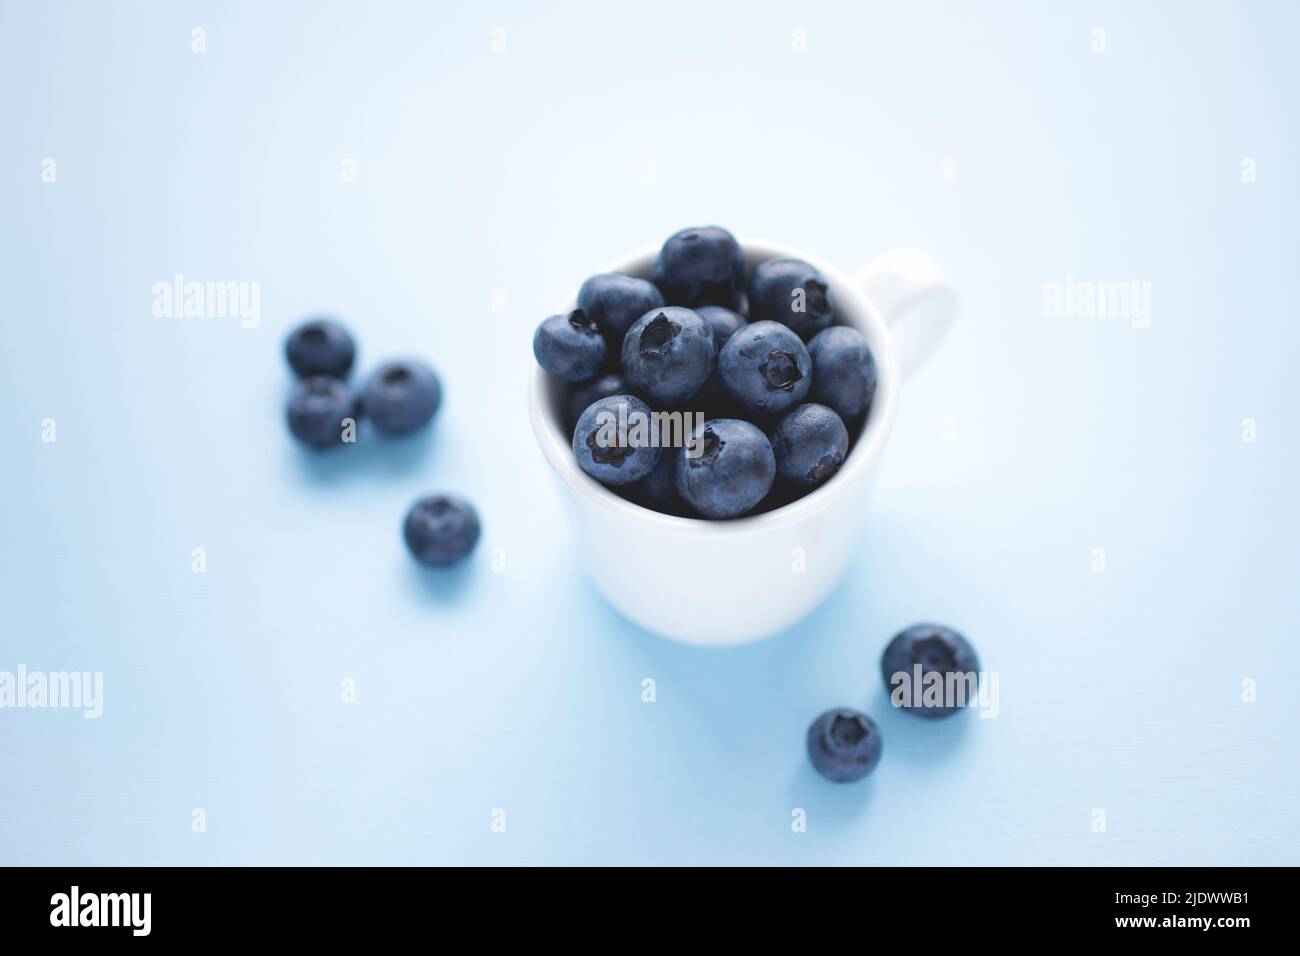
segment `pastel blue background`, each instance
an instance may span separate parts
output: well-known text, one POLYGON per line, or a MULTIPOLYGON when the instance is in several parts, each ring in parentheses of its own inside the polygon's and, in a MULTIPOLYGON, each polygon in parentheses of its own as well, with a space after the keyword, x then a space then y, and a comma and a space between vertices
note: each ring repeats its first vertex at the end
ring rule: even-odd
POLYGON ((1292 3, 657 3, 624 10, 606 4, 36 3, 0 4, 0 402, 0 670, 103 670, 106 712, 0 710, 0 863, 875 863, 1300 864, 1297 436, 1298 8, 1292 3), (794 245, 851 270, 896 244, 925 246, 963 295, 960 323, 936 358, 907 384, 860 559, 829 601, 805 623, 763 644, 719 652, 673 645, 621 621, 584 580, 524 412, 532 327, 596 268, 683 225, 713 222, 794 245), (362 368, 403 352, 430 357, 448 396, 432 436, 312 457, 294 447, 283 425, 283 334, 307 311, 341 314, 360 335, 362 368), (1001 715, 930 723, 888 710, 875 669, 884 642, 901 626, 929 618, 960 626, 1000 677, 1001 715), (485 535, 471 569, 442 578, 414 568, 398 536, 407 503, 432 488, 468 493, 482 511, 485 535), (807 767, 802 736, 813 715, 839 703, 867 707, 887 738, 880 771, 858 787, 826 784, 807 767), (1152 324, 1045 317, 1042 285, 1067 276, 1152 283, 1152 324), (180 272, 190 279, 260 281, 263 322, 153 317, 151 284, 180 272), (192 548, 207 549, 207 574, 190 573, 192 548), (41 419, 57 420, 57 443, 40 443, 41 419), (207 53, 191 53, 192 28, 207 28, 207 53), (641 703, 642 678, 657 680, 657 703, 641 703), (190 832, 194 807, 208 811, 207 833, 190 832), (807 833, 791 832, 792 809, 807 810, 807 833), (1255 159, 1259 181, 1242 183, 1242 159, 1255 159), (807 53, 792 53, 792 30, 807 30, 807 53), (1090 52, 1095 27, 1106 29, 1107 52, 1090 52))

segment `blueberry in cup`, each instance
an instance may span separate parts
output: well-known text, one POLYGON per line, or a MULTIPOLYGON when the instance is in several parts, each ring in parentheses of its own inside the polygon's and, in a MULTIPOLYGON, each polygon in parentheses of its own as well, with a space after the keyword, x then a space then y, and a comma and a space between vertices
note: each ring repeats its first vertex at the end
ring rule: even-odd
POLYGON ((580 468, 598 481, 611 486, 629 485, 646 477, 655 467, 663 450, 657 445, 650 444, 647 437, 651 410, 642 400, 630 395, 618 395, 597 400, 582 413, 574 430, 571 448, 580 468), (646 423, 639 430, 638 422, 646 423))
POLYGON ((769 415, 784 412, 803 402, 812 384, 813 369, 809 354, 802 340, 786 326, 773 321, 757 321, 742 328, 731 336, 719 355, 718 366, 722 381, 727 390, 747 412, 757 415, 769 415))
POLYGON ((630 386, 659 406, 668 406, 688 400, 699 393, 713 372, 716 359, 716 349, 713 330, 707 321, 693 310, 681 306, 649 310, 633 324, 625 337, 622 348, 623 372, 630 386))
POLYGON ((749 318, 753 321, 777 321, 789 327, 805 341, 831 324, 833 312, 829 287, 818 271, 808 263, 795 259, 773 259, 764 262, 755 268, 748 285, 749 318))
POLYGON ((722 348, 733 334, 748 323, 748 319, 732 309, 721 306, 701 306, 696 309, 697 313, 707 321, 713 331, 715 344, 718 350, 722 348))
MULTIPOLYGON (((836 325, 830 286, 814 265, 796 258, 776 257, 749 269, 744 251, 733 235, 719 226, 680 229, 663 244, 646 277, 611 271, 587 278, 579 292, 576 310, 547 319, 534 335, 534 353, 543 370, 564 382, 559 411, 573 438, 573 452, 580 468, 627 500, 668 515, 722 520, 782 508, 838 475, 870 410, 876 386, 876 365, 865 339, 855 328, 836 325), (596 425, 587 413, 617 407, 654 416, 683 415, 686 429, 698 428, 699 454, 685 454, 681 448, 650 449, 621 434, 605 446, 595 442, 596 425)), ((657 422, 646 444, 655 444, 663 422, 657 422)))
POLYGON ((665 242, 653 266, 653 280, 669 304, 691 307, 702 305, 733 306, 745 289, 746 267, 743 250, 731 232, 717 226, 687 228, 676 233, 665 242))
POLYGON ((618 372, 611 372, 586 381, 571 384, 565 403, 565 426, 571 432, 583 412, 593 403, 599 399, 622 394, 629 394, 630 390, 624 377, 618 372))
POLYGON ((808 352, 811 359, 813 372, 812 399, 835 410, 846 423, 857 421, 867 412, 874 397, 877 381, 876 363, 864 336, 858 330, 845 326, 833 326, 815 335, 808 343, 808 352))
POLYGON ((799 406, 782 418, 773 431, 772 444, 779 479, 789 487, 806 491, 815 488, 837 473, 847 456, 849 445, 848 431, 840 417, 833 410, 823 405, 810 403, 799 406))
POLYGON ((714 419, 693 432, 686 447, 676 458, 675 486, 680 496, 694 511, 708 518, 725 519, 744 515, 760 503, 772 487, 776 472, 776 464, 770 442, 761 430, 751 422, 735 419, 714 419))
POLYGON ((538 326, 533 339, 533 349, 536 360, 548 373, 569 382, 580 382, 594 377, 603 366, 607 352, 607 345, 594 319, 582 309, 575 309, 566 314, 549 316, 538 326))
POLYGON ((648 280, 623 273, 614 272, 593 276, 584 282, 578 294, 578 308, 596 323, 612 351, 620 348, 628 330, 636 320, 652 309, 662 308, 669 304, 657 286, 648 280))

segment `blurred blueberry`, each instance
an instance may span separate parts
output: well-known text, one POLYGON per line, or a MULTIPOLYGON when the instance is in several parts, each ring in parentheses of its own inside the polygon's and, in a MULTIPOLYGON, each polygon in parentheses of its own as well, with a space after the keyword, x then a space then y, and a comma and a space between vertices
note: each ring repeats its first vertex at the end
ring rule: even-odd
POLYGON ((683 306, 714 305, 731 306, 745 286, 746 264, 740 245, 732 234, 721 227, 709 226, 684 229, 676 233, 665 242, 654 264, 653 279, 670 305, 683 306))
POLYGON ((832 308, 829 288, 819 272, 808 263, 795 259, 774 259, 763 262, 756 267, 750 279, 748 291, 750 321, 776 321, 786 325, 805 340, 831 324, 832 308))
POLYGON ((299 381, 291 393, 287 410, 287 421, 291 432, 298 440, 315 449, 322 449, 341 444, 346 420, 356 420, 356 403, 351 389, 340 380, 327 376, 312 376, 299 381))
POLYGON ((428 365, 418 360, 398 360, 383 364, 370 376, 360 396, 361 411, 367 416, 379 431, 389 435, 403 435, 419 429, 432 419, 440 406, 441 388, 438 376, 428 365))
POLYGON ((807 752, 813 767, 824 777, 835 782, 853 782, 868 776, 879 763, 882 751, 882 737, 876 723, 863 713, 847 708, 838 708, 823 713, 810 726, 807 735, 807 752))
POLYGON ((285 349, 288 362, 295 373, 302 378, 319 375, 343 378, 350 372, 355 358, 355 344, 349 332, 340 324, 330 319, 320 318, 307 321, 295 329, 286 340, 285 349))
POLYGON ((863 335, 855 329, 845 326, 834 326, 816 334, 808 345, 813 371, 812 399, 835 410, 846 423, 855 422, 869 409, 876 389, 877 371, 874 358, 863 335))
POLYGON ((412 555, 423 564, 435 567, 447 567, 464 559, 474 548, 480 536, 481 527, 476 511, 467 500, 447 495, 435 495, 420 499, 413 504, 406 515, 403 528, 404 539, 412 555))
MULTIPOLYGON (((945 674, 944 686, 948 687, 947 674, 979 674, 979 662, 974 649, 964 636, 949 627, 933 624, 917 624, 902 631, 888 644, 882 655, 881 670, 887 692, 892 695, 901 688, 898 699, 902 701, 902 708, 923 717, 943 717, 962 709, 956 700, 946 699, 940 706, 913 706, 916 694, 924 694, 924 683, 919 691, 915 690, 916 673, 915 668, 919 664, 922 681, 928 673, 945 674), (906 683, 895 676, 906 675, 906 683)), ((961 681, 964 693, 976 691, 976 686, 961 681)), ((969 697, 963 704, 969 705, 969 697)))

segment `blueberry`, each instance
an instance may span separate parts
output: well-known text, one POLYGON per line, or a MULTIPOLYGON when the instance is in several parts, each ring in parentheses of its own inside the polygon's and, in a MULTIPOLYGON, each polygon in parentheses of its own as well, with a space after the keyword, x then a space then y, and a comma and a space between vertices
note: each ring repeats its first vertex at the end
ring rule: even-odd
POLYGON ((724 384, 733 397, 750 413, 763 415, 783 412, 801 403, 807 395, 812 381, 812 365, 806 348, 797 335, 784 325, 770 321, 760 321, 745 326, 731 336, 719 355, 718 366, 724 384))
POLYGON ((741 315, 731 309, 720 306, 702 306, 696 310, 709 324, 713 332, 716 347, 720 350, 734 333, 747 324, 747 320, 741 315))
POLYGON ((848 453, 849 437, 846 427, 838 415, 828 407, 818 404, 803 404, 787 414, 778 424, 773 432, 772 445, 779 477, 790 486, 810 489, 824 482, 838 471, 848 453))
POLYGON ((745 514, 761 501, 772 487, 776 467, 771 445, 762 431, 750 422, 736 419, 715 419, 693 432, 687 446, 677 458, 675 482, 678 493, 697 512, 709 518, 732 518, 745 514))
POLYGON ((807 263, 796 259, 776 259, 765 261, 756 267, 750 280, 748 289, 749 313, 751 321, 776 321, 785 324, 805 340, 830 325, 832 318, 832 306, 828 285, 817 270, 807 263))
POLYGON ((947 688, 960 689, 964 699, 960 703, 969 706, 970 696, 977 689, 973 681, 948 680, 946 675, 979 674, 979 663, 974 649, 964 636, 949 627, 932 624, 917 624, 899 633, 886 647, 881 659, 881 669, 887 690, 895 704, 923 717, 943 717, 962 709, 957 698, 949 697, 947 688), (928 706, 916 703, 918 698, 924 701, 926 688, 925 675, 931 673, 945 674, 943 704, 928 706), (915 668, 919 664, 923 684, 917 689, 915 668), (906 681, 895 680, 895 675, 906 675, 906 681))
POLYGON ((683 306, 712 305, 731 306, 745 287, 746 264, 740 245, 732 234, 721 227, 709 226, 680 230, 665 242, 654 264, 653 279, 670 304, 683 306))
POLYGON ((711 327, 699 314, 688 308, 667 307, 648 311, 635 322, 628 332, 622 347, 623 372, 630 386, 658 405, 670 405, 687 400, 697 394, 713 372, 717 352, 711 327))
POLYGON ((582 413, 573 433, 572 447, 576 460, 584 472, 606 485, 626 485, 640 480, 650 473, 660 458, 661 448, 648 441, 651 410, 642 400, 630 395, 618 395, 597 400, 582 413))
POLYGON ((441 386, 437 375, 429 366, 419 360, 400 360, 385 363, 371 375, 360 396, 361 409, 381 432, 392 435, 401 435, 415 431, 429 422, 439 408, 441 397, 441 386))
POLYGON ((302 378, 318 375, 326 375, 338 378, 346 378, 352 367, 355 356, 355 345, 349 332, 340 324, 329 319, 321 318, 307 321, 295 329, 286 339, 285 350, 288 362, 295 373, 302 378))
POLYGON ((290 396, 287 411, 287 420, 291 433, 302 442, 314 448, 321 449, 341 444, 348 419, 355 422, 356 402, 350 388, 338 379, 327 376, 312 376, 298 382, 290 396))
POLYGON ((565 403, 565 427, 571 431, 586 408, 599 399, 630 392, 624 377, 619 373, 607 373, 589 381, 572 385, 565 403))
POLYGON ((533 340, 533 351, 538 362, 545 371, 566 381, 573 382, 585 381, 598 373, 606 359, 607 345, 594 320, 580 308, 566 314, 554 315, 544 320, 536 330, 533 340))
POLYGON ((578 294, 578 308, 593 319, 605 337, 611 350, 619 349, 627 331, 635 321, 650 310, 668 305, 659 289, 649 280, 615 272, 593 276, 584 282, 578 294))
POLYGON ((719 369, 715 368, 714 372, 695 396, 681 406, 681 411, 704 414, 706 419, 723 418, 744 418, 744 410, 728 391, 723 383, 719 369))
POLYGON ((882 738, 877 724, 864 714, 848 708, 838 708, 823 713, 810 725, 807 736, 807 751, 813 767, 824 777, 835 782, 853 782, 868 776, 879 763, 882 750, 882 738))
POLYGON ((473 550, 480 536, 481 526, 476 511, 469 502, 457 497, 445 495, 433 495, 416 501, 409 510, 404 521, 403 533, 406 544, 412 555, 423 564, 435 567, 446 567, 460 562, 473 550))
POLYGON ((644 506, 663 513, 678 516, 685 516, 691 513, 689 508, 678 493, 675 484, 677 460, 681 453, 681 449, 667 448, 662 451, 659 461, 651 472, 634 487, 635 500, 644 506))
POLYGON ((866 412, 870 406, 876 389, 877 373, 874 358, 863 335, 855 329, 844 326, 834 326, 819 333, 807 344, 813 367, 813 384, 811 398, 835 410, 845 422, 853 422, 866 412))

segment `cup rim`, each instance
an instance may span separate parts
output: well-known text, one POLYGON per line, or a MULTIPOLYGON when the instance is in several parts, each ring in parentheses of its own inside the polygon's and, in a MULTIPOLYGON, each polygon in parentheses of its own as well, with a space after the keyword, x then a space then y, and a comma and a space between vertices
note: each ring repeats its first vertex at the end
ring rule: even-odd
MULTIPOLYGON (((549 409, 549 375, 534 363, 531 371, 528 393, 530 417, 537 442, 552 470, 571 491, 612 517, 683 535, 740 535, 796 523, 826 511, 857 487, 878 459, 890 433, 896 414, 900 374, 887 327, 879 312, 850 278, 821 260, 798 250, 763 239, 737 239, 751 264, 777 258, 798 258, 814 266, 826 279, 836 300, 850 299, 856 322, 848 323, 866 336, 877 366, 877 387, 865 426, 840 470, 822 485, 797 500, 769 512, 723 520, 668 515, 624 499, 580 469, 573 455, 571 436, 566 437, 558 417, 549 409)), ((662 244, 651 244, 614 262, 596 274, 616 271, 646 276, 662 244)), ((576 307, 577 289, 558 312, 567 312, 576 307)))

